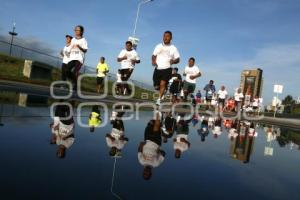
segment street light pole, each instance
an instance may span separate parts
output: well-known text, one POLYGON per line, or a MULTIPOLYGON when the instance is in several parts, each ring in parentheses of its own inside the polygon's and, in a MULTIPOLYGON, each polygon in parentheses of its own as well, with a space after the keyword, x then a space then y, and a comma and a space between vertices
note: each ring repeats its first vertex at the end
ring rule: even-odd
POLYGON ((14 36, 17 36, 19 34, 15 32, 16 27, 16 23, 14 23, 13 26, 13 30, 8 33, 11 35, 10 48, 9 55, 11 56, 13 42, 14 36))
POLYGON ((143 0, 145 1, 141 1, 138 5, 136 17, 134 27, 133 33, 133 37, 135 37, 137 25, 138 20, 139 16, 140 9, 141 5, 148 3, 154 0, 143 0))

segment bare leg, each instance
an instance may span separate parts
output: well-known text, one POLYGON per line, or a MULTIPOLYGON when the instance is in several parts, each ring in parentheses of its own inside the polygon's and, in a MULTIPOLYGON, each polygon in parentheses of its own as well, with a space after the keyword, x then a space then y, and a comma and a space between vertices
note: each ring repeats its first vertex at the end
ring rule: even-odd
POLYGON ((166 87, 166 81, 162 80, 160 82, 160 91, 159 98, 161 98, 164 94, 166 87))

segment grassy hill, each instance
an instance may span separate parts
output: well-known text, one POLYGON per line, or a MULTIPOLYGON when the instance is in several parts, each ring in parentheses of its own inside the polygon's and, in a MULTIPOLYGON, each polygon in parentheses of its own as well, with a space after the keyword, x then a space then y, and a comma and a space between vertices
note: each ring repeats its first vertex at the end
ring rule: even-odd
MULTIPOLYGON (((8 80, 22 82, 30 83, 34 84, 43 85, 49 86, 50 85, 52 81, 60 80, 61 74, 61 69, 56 67, 53 67, 51 71, 51 76, 49 80, 37 79, 31 79, 24 76, 23 75, 24 59, 17 58, 2 54, 0 54, 0 79, 4 80, 8 80)), ((90 77, 88 77, 83 79, 82 84, 82 90, 88 92, 96 92, 96 78, 90 77)), ((135 93, 134 98, 140 99, 143 92, 144 93, 148 93, 149 97, 149 101, 152 97, 154 92, 152 91, 146 90, 136 86, 135 89, 135 93)), ((109 80, 108 85, 108 92, 111 96, 112 92, 112 86, 113 82, 109 80)))

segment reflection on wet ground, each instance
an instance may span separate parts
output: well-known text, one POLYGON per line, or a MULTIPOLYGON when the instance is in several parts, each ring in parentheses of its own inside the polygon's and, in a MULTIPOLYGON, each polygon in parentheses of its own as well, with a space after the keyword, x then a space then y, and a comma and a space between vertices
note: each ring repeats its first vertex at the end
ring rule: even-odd
POLYGON ((1 142, 0 149, 2 161, 0 174, 1 180, 1 195, 7 199, 51 199, 55 198, 80 199, 206 199, 226 198, 237 199, 241 197, 245 199, 298 199, 297 187, 299 183, 299 161, 300 135, 299 131, 270 125, 264 125, 256 122, 237 120, 233 121, 199 115, 156 111, 140 111, 138 120, 134 119, 128 120, 130 116, 127 106, 121 105, 111 108, 106 113, 100 105, 85 105, 78 114, 78 101, 55 101, 47 98, 15 93, 0 93, 0 122, 1 142), (59 103, 54 106, 50 107, 54 102, 59 103), (51 118, 51 109, 53 109, 53 117, 51 118))

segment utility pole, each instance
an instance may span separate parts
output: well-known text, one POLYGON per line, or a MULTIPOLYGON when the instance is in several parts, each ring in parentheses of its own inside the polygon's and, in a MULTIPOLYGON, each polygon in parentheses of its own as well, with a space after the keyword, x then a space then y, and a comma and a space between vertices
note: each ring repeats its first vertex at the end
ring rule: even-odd
POLYGON ((16 23, 13 23, 13 30, 11 31, 9 31, 9 33, 11 36, 10 47, 9 54, 11 57, 12 49, 13 41, 14 37, 18 35, 19 34, 15 32, 16 27, 16 23))

